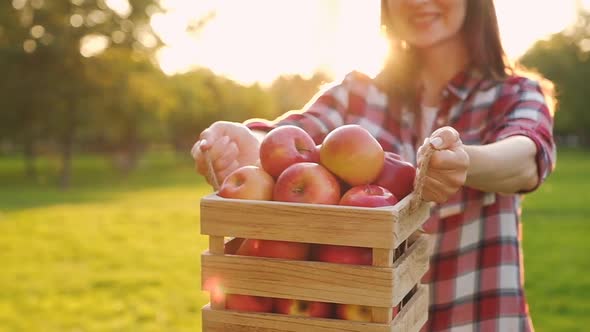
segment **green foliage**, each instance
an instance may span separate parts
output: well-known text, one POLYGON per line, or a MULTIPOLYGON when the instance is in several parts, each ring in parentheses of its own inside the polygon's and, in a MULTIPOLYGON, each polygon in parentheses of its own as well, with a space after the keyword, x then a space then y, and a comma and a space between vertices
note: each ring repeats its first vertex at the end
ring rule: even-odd
POLYGON ((281 115, 289 111, 301 109, 307 102, 311 100, 314 95, 317 94, 323 84, 327 83, 331 80, 326 74, 318 73, 309 79, 305 79, 299 75, 289 76, 282 76, 275 80, 269 90, 271 94, 277 101, 279 105, 279 111, 281 115))
MULTIPOLYGON (((318 74, 308 81, 296 76, 279 78, 269 89, 258 85, 244 86, 203 69, 169 77, 164 75, 158 67, 154 56, 161 42, 149 26, 149 16, 162 10, 157 0, 130 0, 131 10, 121 12, 109 7, 104 0, 68 1, 6 1, 0 3, 0 70, 4 74, 0 84, 0 147, 13 147, 23 152, 25 169, 29 177, 39 180, 44 176, 37 166, 39 154, 60 156, 61 185, 66 187, 71 177, 71 162, 74 154, 81 150, 105 153, 119 169, 127 173, 135 168, 140 157, 149 147, 170 144, 182 155, 187 153, 201 131, 215 121, 221 120, 241 122, 251 118, 273 119, 286 111, 302 107, 318 90, 319 86, 328 79, 318 74), (89 52, 87 42, 106 42, 106 48, 100 52, 89 52)), ((210 15, 197 22, 190 22, 187 31, 195 33, 208 21, 210 15)))
POLYGON ((557 90, 557 98, 560 111, 556 113, 555 133, 562 135, 573 134, 578 136, 586 146, 590 146, 590 137, 588 129, 590 125, 590 112, 588 112, 588 81, 590 77, 590 30, 588 26, 590 22, 590 13, 580 8, 577 22, 568 29, 553 35, 549 39, 537 42, 522 58, 521 62, 528 67, 535 68, 546 77, 555 83, 557 90))

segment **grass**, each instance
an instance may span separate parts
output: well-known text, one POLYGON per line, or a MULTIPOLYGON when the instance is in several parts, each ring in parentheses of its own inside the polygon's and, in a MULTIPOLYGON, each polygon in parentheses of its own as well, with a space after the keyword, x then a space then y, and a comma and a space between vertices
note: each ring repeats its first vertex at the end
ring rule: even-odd
POLYGON ((559 153, 557 169, 540 189, 525 199, 523 210, 523 218, 525 273, 526 277, 525 286, 533 320, 537 331, 584 331, 590 323, 590 277, 590 260, 588 256, 590 249, 590 224, 587 219, 590 214, 590 201, 587 196, 590 185, 589 171, 590 167, 590 153, 579 151, 564 151, 559 153))
MULTIPOLYGON (((157 154, 145 159, 137 172, 128 177, 119 176, 111 170, 108 162, 96 157, 76 158, 72 190, 65 192, 55 189, 56 160, 42 160, 41 166, 46 177, 36 184, 23 177, 21 160, 5 157, 0 160, 0 331, 200 331, 200 307, 206 303, 206 294, 200 291, 200 253, 206 246, 206 239, 199 235, 198 200, 210 190, 194 173, 189 160, 175 160, 171 155, 157 154)), ((590 214, 590 205, 585 197, 590 181, 585 175, 590 168, 590 154, 578 151, 561 151, 559 157, 558 169, 544 186, 526 199, 523 218, 526 273, 526 291, 537 331, 580 331, 590 324, 590 301, 586 298, 590 293, 590 262, 588 258, 590 226, 584 217, 590 214)))
MULTIPOLYGON (((196 331, 200 325, 200 308, 206 301, 205 293, 200 292, 200 253, 206 246, 206 240, 199 235, 198 201, 208 190, 193 172, 187 159, 179 164, 169 157, 159 156, 145 161, 138 173, 128 178, 114 175, 106 163, 97 158, 76 159, 75 170, 81 176, 74 179, 74 187, 66 193, 54 189, 53 184, 37 186, 19 178, 20 166, 13 160, 3 160, 1 164, 3 177, 13 179, 0 190, 0 262, 2 269, 0 276, 0 331, 196 331)), ((42 166, 51 172, 53 166, 49 163, 42 166)))

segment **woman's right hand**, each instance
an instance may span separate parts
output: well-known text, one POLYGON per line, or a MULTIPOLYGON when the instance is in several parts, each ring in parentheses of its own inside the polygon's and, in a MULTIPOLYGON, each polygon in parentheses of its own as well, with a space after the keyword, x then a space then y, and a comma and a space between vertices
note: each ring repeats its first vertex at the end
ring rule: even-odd
POLYGON ((206 178, 209 184, 214 185, 213 181, 208 174, 209 172, 207 157, 209 158, 218 184, 219 186, 227 176, 233 171, 240 167, 248 165, 257 165, 259 158, 259 149, 260 143, 257 137, 244 125, 240 123, 223 121, 219 121, 214 123, 208 128, 201 133, 199 139, 192 148, 191 153, 195 161, 195 165, 198 172, 206 178))

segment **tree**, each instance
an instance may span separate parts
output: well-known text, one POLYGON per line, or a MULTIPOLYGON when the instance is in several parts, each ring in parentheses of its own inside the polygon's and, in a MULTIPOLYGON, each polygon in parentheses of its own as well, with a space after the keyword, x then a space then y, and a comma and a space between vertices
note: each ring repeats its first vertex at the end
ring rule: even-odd
POLYGON ((520 60, 527 67, 535 68, 547 78, 555 83, 557 90, 557 97, 559 104, 559 111, 556 115, 555 134, 559 136, 576 135, 585 146, 590 146, 590 115, 587 96, 590 92, 587 82, 590 78, 590 31, 587 27, 590 22, 590 13, 579 6, 577 22, 566 30, 553 35, 549 39, 537 42, 520 60))
POLYGON ((288 111, 300 109, 317 93, 322 85, 330 81, 329 77, 322 73, 317 73, 309 79, 305 79, 299 75, 287 76, 281 76, 275 80, 269 88, 269 92, 277 102, 279 106, 279 114, 282 114, 288 111))
POLYGON ((114 156, 114 160, 121 170, 128 172, 135 168, 140 155, 147 145, 158 140, 163 144, 166 130, 164 120, 177 101, 166 83, 167 79, 164 75, 144 54, 130 54, 130 50, 123 48, 112 48, 92 59, 93 65, 89 67, 89 77, 93 78, 93 89, 89 95, 90 105, 94 110, 90 113, 92 117, 92 126, 86 129, 87 141, 95 146, 99 141, 103 150, 114 156))
POLYGON ((0 116, 10 119, 14 129, 12 139, 23 143, 25 155, 31 154, 30 160, 34 160, 35 142, 42 137, 44 142, 51 141, 56 143, 62 162, 60 181, 61 187, 67 187, 69 183, 74 145, 83 124, 88 124, 92 116, 88 111, 97 108, 90 105, 95 99, 88 98, 98 88, 88 75, 94 72, 88 69, 93 63, 91 57, 111 45, 132 52, 148 54, 157 48, 161 43, 149 26, 150 14, 160 10, 158 0, 130 0, 127 7, 112 8, 103 0, 42 1, 36 0, 16 0, 3 2, 0 8, 0 26, 2 30, 0 37, 0 58, 10 59, 1 68, 14 68, 10 73, 14 83, 9 87, 2 87, 7 105, 0 116), (12 115, 8 112, 18 112, 12 115))

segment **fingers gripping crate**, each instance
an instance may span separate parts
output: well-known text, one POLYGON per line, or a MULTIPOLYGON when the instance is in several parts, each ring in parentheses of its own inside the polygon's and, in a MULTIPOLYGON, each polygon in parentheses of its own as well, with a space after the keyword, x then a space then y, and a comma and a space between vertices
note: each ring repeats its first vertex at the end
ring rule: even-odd
POLYGON ((374 208, 286 203, 280 202, 225 199, 212 194, 201 199, 201 233, 209 237, 209 250, 202 254, 202 289, 209 288, 212 281, 227 294, 235 294, 370 306, 372 311, 372 323, 330 319, 301 317, 278 314, 241 312, 226 310, 223 302, 214 302, 204 307, 202 313, 203 331, 410 331, 418 331, 427 319, 428 305, 428 290, 419 281, 427 270, 430 252, 430 241, 426 235, 413 236, 429 215, 429 205, 423 202, 409 209, 414 193, 391 207, 374 208), (373 266, 339 264, 311 261, 300 261, 224 254, 224 243, 231 237, 372 248, 373 266), (413 296, 392 320, 393 307, 397 305, 414 289, 413 296), (396 249, 405 247, 412 235, 413 241, 400 257, 396 257, 396 249))

